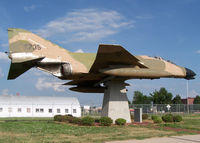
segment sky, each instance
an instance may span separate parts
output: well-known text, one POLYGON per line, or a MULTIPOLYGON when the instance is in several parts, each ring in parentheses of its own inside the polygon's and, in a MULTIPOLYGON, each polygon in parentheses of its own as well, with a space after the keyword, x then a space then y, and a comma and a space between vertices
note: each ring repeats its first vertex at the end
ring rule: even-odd
MULTIPOLYGON (((159 0, 95 0, 61 0, 57 1, 49 0, 20 0, 16 1, 8 0, 1 0, 0 3, 0 95, 14 95, 18 94, 22 96, 56 96, 77 97, 82 105, 101 106, 103 99, 103 94, 79 93, 70 91, 67 86, 61 86, 65 82, 54 77, 37 69, 32 69, 21 76, 14 80, 7 80, 8 70, 9 72, 10 61, 4 52, 9 50, 7 28, 20 28, 28 30, 41 36, 46 39, 51 41, 73 52, 85 52, 96 53, 100 43, 109 44, 120 44, 131 53, 134 55, 140 55, 159 56, 167 60, 172 61, 178 65, 192 69, 197 75, 195 80, 189 81, 189 96, 194 97, 200 94, 200 25, 200 17, 199 0, 167 0, 163 1, 159 0)), ((186 98, 187 94, 186 86, 188 81, 182 79, 158 79, 154 80, 128 80, 129 85, 127 96, 132 101, 134 91, 138 90, 142 92, 146 95, 164 87, 175 96, 179 94, 182 98, 186 98)))

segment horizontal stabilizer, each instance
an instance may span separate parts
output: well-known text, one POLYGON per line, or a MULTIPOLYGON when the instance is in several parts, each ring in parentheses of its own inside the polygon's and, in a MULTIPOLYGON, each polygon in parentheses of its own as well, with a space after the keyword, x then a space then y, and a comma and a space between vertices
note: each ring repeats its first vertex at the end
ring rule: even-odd
POLYGON ((35 66, 36 66, 37 62, 42 60, 43 59, 45 58, 43 56, 42 58, 38 58, 30 60, 29 61, 25 60, 22 62, 17 62, 14 60, 12 60, 12 63, 11 63, 9 72, 8 77, 7 79, 9 80, 17 78, 19 76, 30 69, 31 68, 35 66))

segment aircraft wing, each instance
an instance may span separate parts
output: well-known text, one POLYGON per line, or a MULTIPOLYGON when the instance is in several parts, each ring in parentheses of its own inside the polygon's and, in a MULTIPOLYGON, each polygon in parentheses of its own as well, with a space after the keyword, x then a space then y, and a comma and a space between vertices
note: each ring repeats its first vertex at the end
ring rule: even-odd
MULTIPOLYGON (((141 68, 148 68, 140 62, 140 60, 135 57, 122 47, 119 45, 104 45, 100 44, 99 47, 96 58, 89 72, 90 73, 85 74, 82 78, 70 81, 70 82, 63 84, 66 85, 70 85, 75 86, 76 84, 76 87, 74 87, 70 88, 70 90, 82 92, 93 92, 100 93, 104 92, 104 87, 100 86, 100 84, 112 79, 119 78, 114 76, 108 75, 101 73, 101 70, 108 68, 119 67, 124 67, 129 66, 127 67, 133 66, 137 66, 141 68)), ((127 79, 122 77, 122 80, 126 80, 127 79)))
POLYGON ((139 66, 141 68, 148 68, 140 62, 139 59, 138 59, 122 47, 123 46, 117 45, 105 45, 101 44, 99 46, 96 58, 89 72, 92 73, 97 73, 102 69, 108 68, 112 66, 139 66))

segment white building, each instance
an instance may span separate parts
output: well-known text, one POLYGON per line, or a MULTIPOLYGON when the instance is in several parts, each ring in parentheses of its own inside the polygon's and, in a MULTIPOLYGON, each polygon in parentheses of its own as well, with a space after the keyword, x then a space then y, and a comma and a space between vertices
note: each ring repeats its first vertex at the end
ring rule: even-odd
POLYGON ((85 110, 90 110, 90 106, 88 105, 84 105, 83 108, 85 110))
POLYGON ((77 98, 73 97, 58 97, 40 96, 0 96, 0 117, 52 117, 55 115, 63 115, 70 114, 76 117, 80 117, 81 115, 81 109, 80 104, 77 98))

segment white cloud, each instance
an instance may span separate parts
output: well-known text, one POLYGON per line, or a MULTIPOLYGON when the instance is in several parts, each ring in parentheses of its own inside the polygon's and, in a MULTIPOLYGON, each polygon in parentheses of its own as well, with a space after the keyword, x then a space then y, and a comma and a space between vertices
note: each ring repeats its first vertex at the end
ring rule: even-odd
POLYGON ((8 55, 3 52, 0 52, 0 60, 9 61, 8 55))
POLYGON ((70 42, 82 41, 86 41, 90 40, 93 41, 101 39, 107 36, 115 34, 117 31, 111 30, 105 30, 107 31, 99 30, 95 30, 97 31, 85 32, 78 32, 73 35, 71 39, 66 42, 70 42))
POLYGON ((59 92, 64 92, 65 91, 64 86, 60 85, 63 84, 54 80, 48 80, 47 78, 43 77, 42 78, 38 78, 36 85, 35 85, 38 90, 50 89, 54 89, 52 90, 59 92))
POLYGON ((200 54, 200 50, 198 50, 197 53, 200 54))
POLYGON ((81 49, 79 49, 74 52, 76 53, 83 53, 85 52, 81 49))
POLYGON ((116 33, 123 28, 127 28, 134 27, 134 21, 127 20, 126 18, 119 13, 118 12, 109 10, 105 11, 101 11, 97 9, 82 9, 80 10, 75 10, 66 14, 65 16, 51 21, 49 22, 44 26, 37 30, 35 30, 35 32, 44 37, 49 37, 59 35, 59 37, 62 33, 62 37, 66 37, 67 38, 62 40, 66 42, 65 43, 69 42, 86 41, 92 41, 101 39, 107 36, 112 35, 116 33))
POLYGON ((24 6, 24 10, 25 12, 29 12, 34 10, 38 7, 36 5, 33 5, 29 6, 24 6))

